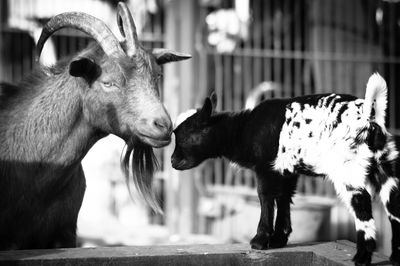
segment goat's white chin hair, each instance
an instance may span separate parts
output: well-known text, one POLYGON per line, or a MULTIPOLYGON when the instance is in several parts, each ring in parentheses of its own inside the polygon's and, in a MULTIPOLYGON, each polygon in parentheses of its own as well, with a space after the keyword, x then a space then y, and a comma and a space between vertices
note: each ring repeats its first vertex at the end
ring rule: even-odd
POLYGON ((175 129, 182 123, 197 112, 197 110, 195 109, 190 109, 178 115, 174 124, 174 129, 175 129))

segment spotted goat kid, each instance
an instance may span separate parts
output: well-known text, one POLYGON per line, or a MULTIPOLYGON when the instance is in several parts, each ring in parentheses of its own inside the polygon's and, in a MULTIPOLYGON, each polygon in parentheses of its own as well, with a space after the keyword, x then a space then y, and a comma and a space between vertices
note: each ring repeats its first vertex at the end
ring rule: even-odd
POLYGON ((256 236, 251 240, 252 248, 262 249, 285 246, 291 231, 290 212, 290 203, 295 190, 298 175, 324 176, 333 183, 339 196, 354 216, 357 233, 357 252, 353 259, 356 265, 369 265, 375 246, 376 230, 371 208, 371 196, 378 192, 384 205, 392 227, 392 249, 391 262, 395 265, 400 265, 400 199, 399 180, 394 173, 398 154, 393 138, 387 131, 385 125, 385 116, 387 105, 387 89, 385 80, 378 74, 373 74, 367 84, 365 100, 343 94, 327 94, 303 96, 290 99, 276 99, 266 100, 253 109, 240 112, 215 112, 216 100, 215 94, 205 100, 203 107, 198 110, 192 110, 179 117, 175 131, 176 145, 171 161, 174 168, 181 170, 193 168, 208 158, 224 157, 235 163, 255 171, 257 175, 257 189, 261 205, 261 214, 256 236), (277 207, 277 217, 273 228, 275 202, 277 207))

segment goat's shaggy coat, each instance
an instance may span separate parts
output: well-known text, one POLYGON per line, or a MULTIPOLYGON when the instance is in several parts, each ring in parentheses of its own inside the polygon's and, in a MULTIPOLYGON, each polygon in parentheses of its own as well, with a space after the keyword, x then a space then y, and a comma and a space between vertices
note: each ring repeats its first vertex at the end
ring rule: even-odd
POLYGON ((375 245, 376 232, 371 207, 371 195, 379 193, 392 225, 392 262, 397 265, 400 261, 400 199, 399 180, 395 174, 395 165, 398 155, 393 139, 385 127, 385 118, 387 90, 385 81, 377 74, 373 74, 368 82, 365 101, 350 95, 338 94, 310 95, 291 99, 275 99, 265 101, 252 110, 235 113, 212 113, 216 98, 207 98, 203 108, 179 124, 175 130, 176 140, 176 147, 172 157, 172 165, 180 170, 195 167, 205 159, 223 156, 240 165, 255 170, 258 178, 258 193, 261 205, 261 216, 256 235, 251 242, 253 248, 261 249, 285 245, 291 231, 290 218, 290 202, 295 189, 298 174, 326 177, 333 182, 338 194, 354 216, 357 233, 357 253, 354 258, 355 264, 369 264, 375 245), (274 229, 273 224, 274 202, 277 206, 277 216, 274 229))

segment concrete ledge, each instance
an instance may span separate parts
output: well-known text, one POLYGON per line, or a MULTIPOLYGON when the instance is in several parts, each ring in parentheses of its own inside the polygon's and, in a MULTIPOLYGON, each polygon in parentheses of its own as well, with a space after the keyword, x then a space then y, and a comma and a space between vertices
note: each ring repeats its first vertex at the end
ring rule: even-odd
MULTIPOLYGON (((219 245, 149 246, 115 247, 81 248, 69 249, 35 250, 4 251, 0 252, 0 265, 69 265, 158 265, 162 266, 177 265, 260 265, 277 266, 298 265, 323 266, 353 265, 352 258, 355 253, 355 246, 352 242, 340 240, 335 242, 319 243, 309 243, 302 245, 290 245, 286 248, 261 251, 253 250, 246 244, 219 245)), ((373 263, 380 265, 390 265, 387 257, 374 253, 373 263)))

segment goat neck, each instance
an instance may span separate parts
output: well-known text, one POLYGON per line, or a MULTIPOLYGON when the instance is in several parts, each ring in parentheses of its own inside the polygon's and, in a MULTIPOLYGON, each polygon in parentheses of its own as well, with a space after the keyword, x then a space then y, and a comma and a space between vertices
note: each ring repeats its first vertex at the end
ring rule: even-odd
POLYGON ((0 146, 1 152, 2 160, 24 162, 42 162, 60 165, 71 165, 75 163, 79 163, 90 148, 100 137, 84 120, 82 115, 81 96, 80 90, 83 86, 77 83, 84 82, 70 77, 67 73, 62 73, 58 75, 49 76, 43 72, 36 72, 25 82, 31 85, 37 82, 41 86, 28 89, 21 85, 21 94, 16 97, 7 105, 8 109, 3 114, 3 123, 12 124, 9 126, 0 128, 0 134, 5 144, 0 146), (38 81, 46 76, 45 83, 38 81))
POLYGON ((243 147, 244 141, 242 137, 243 135, 243 130, 245 130, 246 126, 247 117, 249 116, 249 112, 240 112, 236 113, 232 112, 223 112, 213 115, 210 122, 214 125, 211 129, 210 134, 214 135, 215 145, 212 146, 214 157, 225 157, 231 161, 236 162, 240 164, 246 161, 244 154, 239 151, 245 151, 245 147, 243 147))

